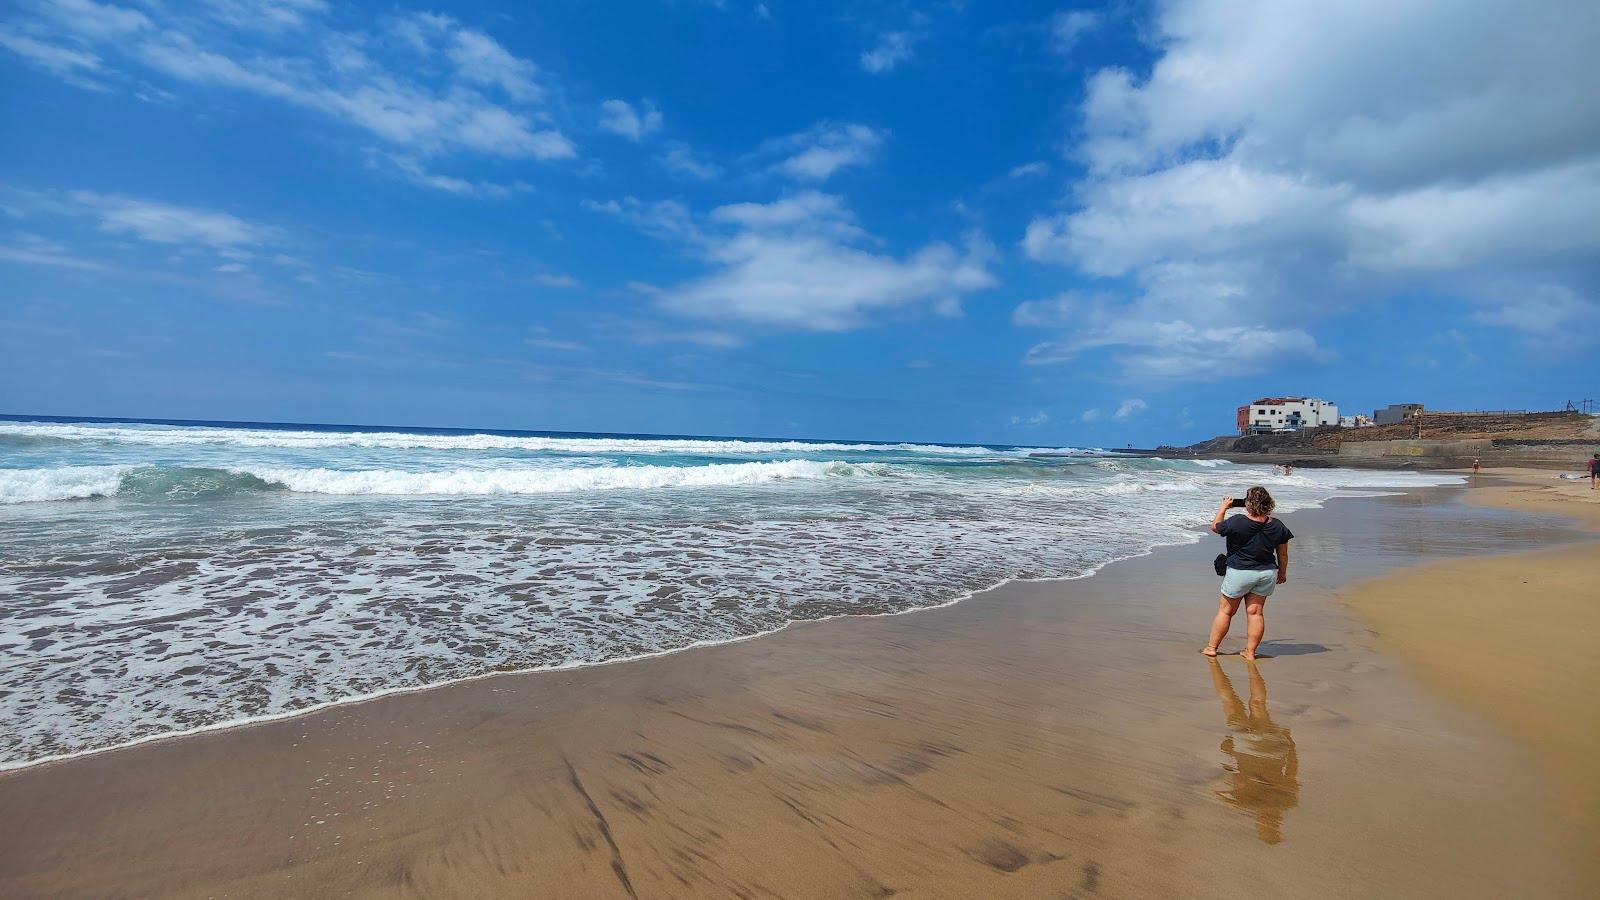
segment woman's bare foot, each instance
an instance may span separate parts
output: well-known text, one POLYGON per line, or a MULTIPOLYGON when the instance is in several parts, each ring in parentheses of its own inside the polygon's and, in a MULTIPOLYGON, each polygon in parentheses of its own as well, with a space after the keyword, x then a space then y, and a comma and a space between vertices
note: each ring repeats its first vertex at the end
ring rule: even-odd
POLYGON ((1200 651, 1203 655, 1213 658, 1217 657, 1217 648, 1209 646, 1200 651))
POLYGON ((1241 658, 1247 661, 1256 661, 1258 658, 1256 654, 1248 651, 1243 651, 1239 654, 1241 658))

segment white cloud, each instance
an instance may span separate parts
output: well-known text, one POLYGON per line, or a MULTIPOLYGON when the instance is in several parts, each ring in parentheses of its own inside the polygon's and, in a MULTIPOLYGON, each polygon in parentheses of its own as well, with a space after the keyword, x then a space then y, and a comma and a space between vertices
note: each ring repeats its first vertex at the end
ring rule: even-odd
POLYGON ((67 248, 56 242, 31 234, 20 234, 11 243, 0 244, 0 260, 18 263, 87 271, 102 271, 108 268, 105 264, 73 255, 67 248))
POLYGON ((863 52, 859 58, 862 69, 873 74, 882 74, 890 72, 912 58, 914 54, 913 48, 920 35, 907 31, 887 31, 879 34, 873 47, 863 52))
POLYGON ((153 27, 150 19, 141 11, 85 0, 49 0, 36 4, 37 13, 74 33, 97 38, 118 38, 148 30, 153 27))
POLYGON ((1120 404, 1114 415, 1117 420, 1126 420, 1144 411, 1148 408, 1147 404, 1144 400, 1137 398, 1133 398, 1124 401, 1120 404))
MULTIPOLYGON (((1073 359, 1090 348, 1116 348, 1127 377, 1221 378, 1236 371, 1210 362, 1210 352, 1238 339, 1260 349, 1252 358, 1324 358, 1308 330, 1318 318, 1405 292, 1428 291, 1461 297, 1477 319, 1526 332, 1553 315, 1572 320, 1571 303, 1600 315, 1600 89, 1589 55, 1600 40, 1600 19, 1572 0, 1537 5, 1364 1, 1311 7, 1242 0, 1177 0, 1160 8, 1153 30, 1159 55, 1148 76, 1107 68, 1089 79, 1079 151, 1091 174, 1071 190, 1067 211, 1034 218, 1022 246, 1032 259, 1069 265, 1088 276, 1123 279, 1134 287, 1121 301, 1102 299, 1092 325, 1033 348, 1030 362, 1073 359), (1569 297, 1551 308, 1528 300, 1517 314, 1495 314, 1503 300, 1482 286, 1518 282, 1523 296, 1569 297)), ((1037 319, 1045 304, 1019 307, 1016 319, 1037 319)))
POLYGON ((524 343, 528 346, 549 350, 568 352, 588 352, 591 348, 583 342, 559 337, 550 329, 544 326, 531 326, 529 330, 529 336, 524 339, 524 343))
POLYGON ((0 45, 77 84, 88 71, 132 82, 131 74, 159 75, 188 84, 239 91, 287 103, 362 130, 415 158, 462 152, 516 159, 558 160, 576 156, 576 148, 548 119, 537 67, 506 49, 490 36, 440 15, 414 14, 389 20, 382 33, 338 30, 321 17, 327 5, 319 0, 279 0, 263 3, 214 0, 197 9, 153 5, 142 11, 82 0, 41 0, 32 16, 22 17, 0 34, 0 45))
POLYGON ((678 316, 788 330, 837 331, 863 327, 882 314, 928 311, 944 315, 959 315, 961 296, 991 287, 997 282, 988 269, 993 250, 976 237, 961 249, 936 241, 902 257, 871 250, 877 243, 860 227, 837 196, 808 191, 767 203, 739 203, 713 209, 702 226, 682 205, 669 200, 646 204, 633 198, 585 205, 590 209, 618 217, 651 234, 677 242, 712 268, 706 276, 666 288, 645 287, 659 308, 678 316))
POLYGON ((531 186, 520 182, 505 184, 463 178, 439 173, 428 169, 420 160, 400 154, 373 153, 369 155, 369 160, 376 168, 389 168, 405 179, 417 185, 462 196, 487 197, 505 197, 532 190, 531 186))
POLYGON ((1036 427, 1044 424, 1048 422, 1051 417, 1045 411, 1039 411, 1029 416, 1012 416, 1010 421, 1011 425, 1016 426, 1036 427))
POLYGON ((714 163, 704 160, 688 145, 677 142, 670 142, 666 150, 659 158, 660 164, 670 172, 697 180, 704 181, 719 177, 722 173, 722 168, 714 163))
POLYGON ((1098 421, 1102 418, 1102 414, 1098 408, 1091 408, 1084 411, 1079 417, 1079 421, 1085 423, 1093 423, 1098 421))
POLYGON ((561 289, 575 289, 581 287, 582 283, 577 279, 569 275, 557 273, 542 273, 534 276, 534 281, 543 286, 561 289))
POLYGON ((130 235, 149 242, 167 244, 199 245, 217 249, 241 248, 268 242, 274 237, 271 229, 252 224, 227 213, 179 206, 118 196, 107 196, 85 191, 71 193, 70 199, 91 211, 98 217, 100 229, 109 233, 130 235))
POLYGON ((1061 56, 1069 58, 1085 34, 1091 31, 1100 24, 1101 17, 1099 13, 1087 10, 1070 10, 1056 13, 1050 20, 1049 25, 1051 50, 1061 56))
POLYGON ((1049 173, 1050 169, 1049 164, 1043 161, 1035 161, 1015 166, 1008 172, 1008 178, 1015 179, 1023 179, 1043 176, 1049 173))
POLYGON ((803 131, 766 142, 756 154, 756 158, 774 160, 769 166, 771 171, 801 181, 824 181, 843 168, 870 163, 888 136, 886 131, 855 123, 823 121, 803 131))
POLYGON ((659 239, 693 245, 703 242, 703 237, 688 208, 678 201, 669 200, 645 202, 628 195, 621 200, 594 201, 585 199, 580 204, 588 210, 617 218, 647 234, 659 239))
POLYGON ((39 40, 6 28, 0 28, 0 46, 16 54, 35 66, 65 78, 75 78, 74 83, 82 83, 77 77, 85 73, 97 73, 103 70, 101 59, 94 53, 39 40))
POLYGON ((492 38, 476 30, 462 28, 455 31, 451 38, 447 53, 463 80, 480 85, 498 87, 514 99, 525 102, 540 99, 543 90, 534 82, 538 71, 531 62, 516 57, 492 38))
POLYGON ((599 125, 601 129, 635 142, 642 140, 645 136, 661 128, 663 120, 660 112, 651 101, 643 101, 637 109, 626 101, 613 99, 601 102, 599 125))
POLYGON ((646 346, 665 344, 687 344, 708 349, 729 349, 743 346, 744 340, 731 332, 715 329, 688 329, 667 327, 654 323, 635 321, 624 326, 626 337, 634 343, 646 346))
POLYGON ((213 18, 241 29, 275 32, 300 29, 308 25, 311 18, 328 11, 328 5, 322 0, 204 0, 204 5, 213 18))
POLYGON ((864 234, 855 224, 852 216, 844 206, 840 197, 815 191, 806 191, 768 203, 747 202, 727 205, 714 209, 711 214, 711 221, 730 224, 753 230, 772 230, 790 228, 824 231, 839 237, 857 237, 864 234))
POLYGON ((1016 325, 1069 328, 1061 337, 1033 345, 1023 359, 1032 366, 1071 362, 1090 352, 1111 350, 1125 377, 1134 382, 1161 384, 1253 374, 1284 363, 1325 362, 1331 358, 1303 328, 1224 324, 1200 326, 1181 318, 1152 318, 1144 315, 1162 304, 1148 301, 1140 309, 1130 310, 1109 295, 1087 295, 1069 292, 1047 301, 1031 301, 1019 305, 1012 316, 1016 325))

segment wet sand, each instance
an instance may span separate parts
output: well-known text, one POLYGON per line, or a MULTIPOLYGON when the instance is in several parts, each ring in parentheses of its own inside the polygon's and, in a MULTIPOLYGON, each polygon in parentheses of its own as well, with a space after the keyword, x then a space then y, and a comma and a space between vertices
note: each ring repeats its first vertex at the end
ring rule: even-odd
MULTIPOLYGON (((1432 563, 1348 588, 1340 594, 1375 631, 1380 649, 1394 654, 1427 685, 1484 716, 1535 749, 1539 763, 1568 788, 1566 813, 1576 827, 1600 834, 1600 766, 1595 763, 1600 740, 1600 651, 1600 536, 1582 542, 1511 555, 1432 563)), ((1479 477, 1466 497, 1473 503, 1519 511, 1567 516, 1593 530, 1600 530, 1600 493, 1586 482, 1564 481, 1538 470, 1499 470, 1479 477)), ((1593 852, 1600 856, 1600 839, 1594 840, 1593 852)))
MULTIPOLYGON (((901 616, 811 623, 764 638, 615 666, 489 679, 0 775, 0 896, 1142 896, 1594 896, 1600 882, 1587 833, 1567 827, 1567 792, 1532 763, 1537 754, 1468 707, 1437 696, 1374 647, 1371 633, 1336 598, 1352 574, 1580 539, 1558 521, 1459 503, 1461 491, 1435 490, 1393 498, 1341 501, 1289 517, 1298 537, 1292 582, 1268 603, 1268 659, 1253 667, 1232 655, 1212 664, 1197 653, 1215 605, 1214 540, 1119 563, 1086 580, 1010 584, 952 607, 901 616)), ((1559 659, 1542 667, 1551 680, 1573 672, 1559 659)))

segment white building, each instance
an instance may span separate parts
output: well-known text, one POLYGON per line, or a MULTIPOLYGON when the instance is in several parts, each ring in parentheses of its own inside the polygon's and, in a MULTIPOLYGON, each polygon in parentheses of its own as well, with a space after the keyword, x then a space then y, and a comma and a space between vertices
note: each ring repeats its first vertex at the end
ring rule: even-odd
POLYGON ((1269 432, 1297 431, 1306 428, 1340 424, 1337 406, 1323 399, 1300 397, 1273 397, 1259 399, 1248 405, 1239 407, 1237 411, 1237 424, 1241 434, 1269 432))
POLYGON ((1365 415, 1358 414, 1356 415, 1340 416, 1339 421, 1340 427, 1350 428, 1369 427, 1374 424, 1373 419, 1365 415))

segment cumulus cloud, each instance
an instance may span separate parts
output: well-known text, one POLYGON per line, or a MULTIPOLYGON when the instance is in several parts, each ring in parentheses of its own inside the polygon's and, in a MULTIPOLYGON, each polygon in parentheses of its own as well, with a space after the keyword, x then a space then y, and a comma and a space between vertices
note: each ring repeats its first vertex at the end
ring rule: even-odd
MULTIPOLYGON (((1091 328, 1033 348, 1030 362, 1072 359, 1092 345, 1120 349, 1126 376, 1225 377, 1233 371, 1202 360, 1161 360, 1164 353, 1199 353, 1240 339, 1281 357, 1321 355, 1308 329, 1318 318, 1418 288, 1459 298, 1476 318, 1535 335, 1600 314, 1600 73, 1587 58, 1600 38, 1600 20, 1571 0, 1537 5, 1361 2, 1309 7, 1240 0, 1178 0, 1162 7, 1153 26, 1158 56, 1148 74, 1105 68, 1089 78, 1078 151, 1090 175, 1072 189, 1066 211, 1036 217, 1027 227, 1022 247, 1030 257, 1133 286, 1119 301, 1104 301, 1091 328), (1510 283, 1521 289, 1502 293, 1485 287, 1510 283)), ((1017 318, 1038 318, 1037 301, 1017 318)))
POLYGON ((914 32, 899 30, 881 32, 873 46, 860 55, 860 64, 863 70, 872 74, 884 74, 892 71, 913 58, 915 45, 919 36, 914 32))
POLYGON ((768 141, 754 154, 757 161, 766 161, 768 170, 796 180, 817 182, 824 181, 843 168, 865 165, 873 160, 887 137, 887 132, 863 124, 825 121, 817 123, 804 131, 768 141))
POLYGON ((864 327, 883 315, 921 311, 945 315, 959 315, 961 297, 996 284, 989 267, 994 250, 976 237, 960 248, 938 241, 902 256, 884 253, 836 195, 807 191, 766 203, 738 203, 715 208, 701 222, 675 201, 642 202, 634 198, 587 204, 590 209, 617 217, 655 236, 675 241, 710 268, 708 274, 670 287, 648 289, 654 303, 662 310, 683 317, 785 330, 840 331, 864 327))
POLYGON ((637 108, 627 101, 614 99, 601 102, 599 125, 601 129, 635 142, 642 140, 645 136, 662 128, 663 117, 652 101, 643 101, 637 108))
MULTIPOLYGON (((326 4, 317 0, 277 0, 260 4, 220 0, 181 10, 154 4, 143 11, 85 0, 41 0, 30 15, 19 17, 0 35, 1 46, 62 77, 90 70, 106 79, 159 76, 190 85, 239 91, 299 107, 359 129, 410 158, 467 153, 514 159, 557 160, 576 156, 574 145, 549 121, 539 69, 480 30, 464 27, 449 16, 421 13, 394 17, 378 30, 342 30, 328 22, 326 4)), ((446 191, 460 187, 447 179, 411 179, 446 191)))
POLYGON ((1114 415, 1115 419, 1126 420, 1144 411, 1148 408, 1147 404, 1144 400, 1137 398, 1133 398, 1124 401, 1120 404, 1114 415))

